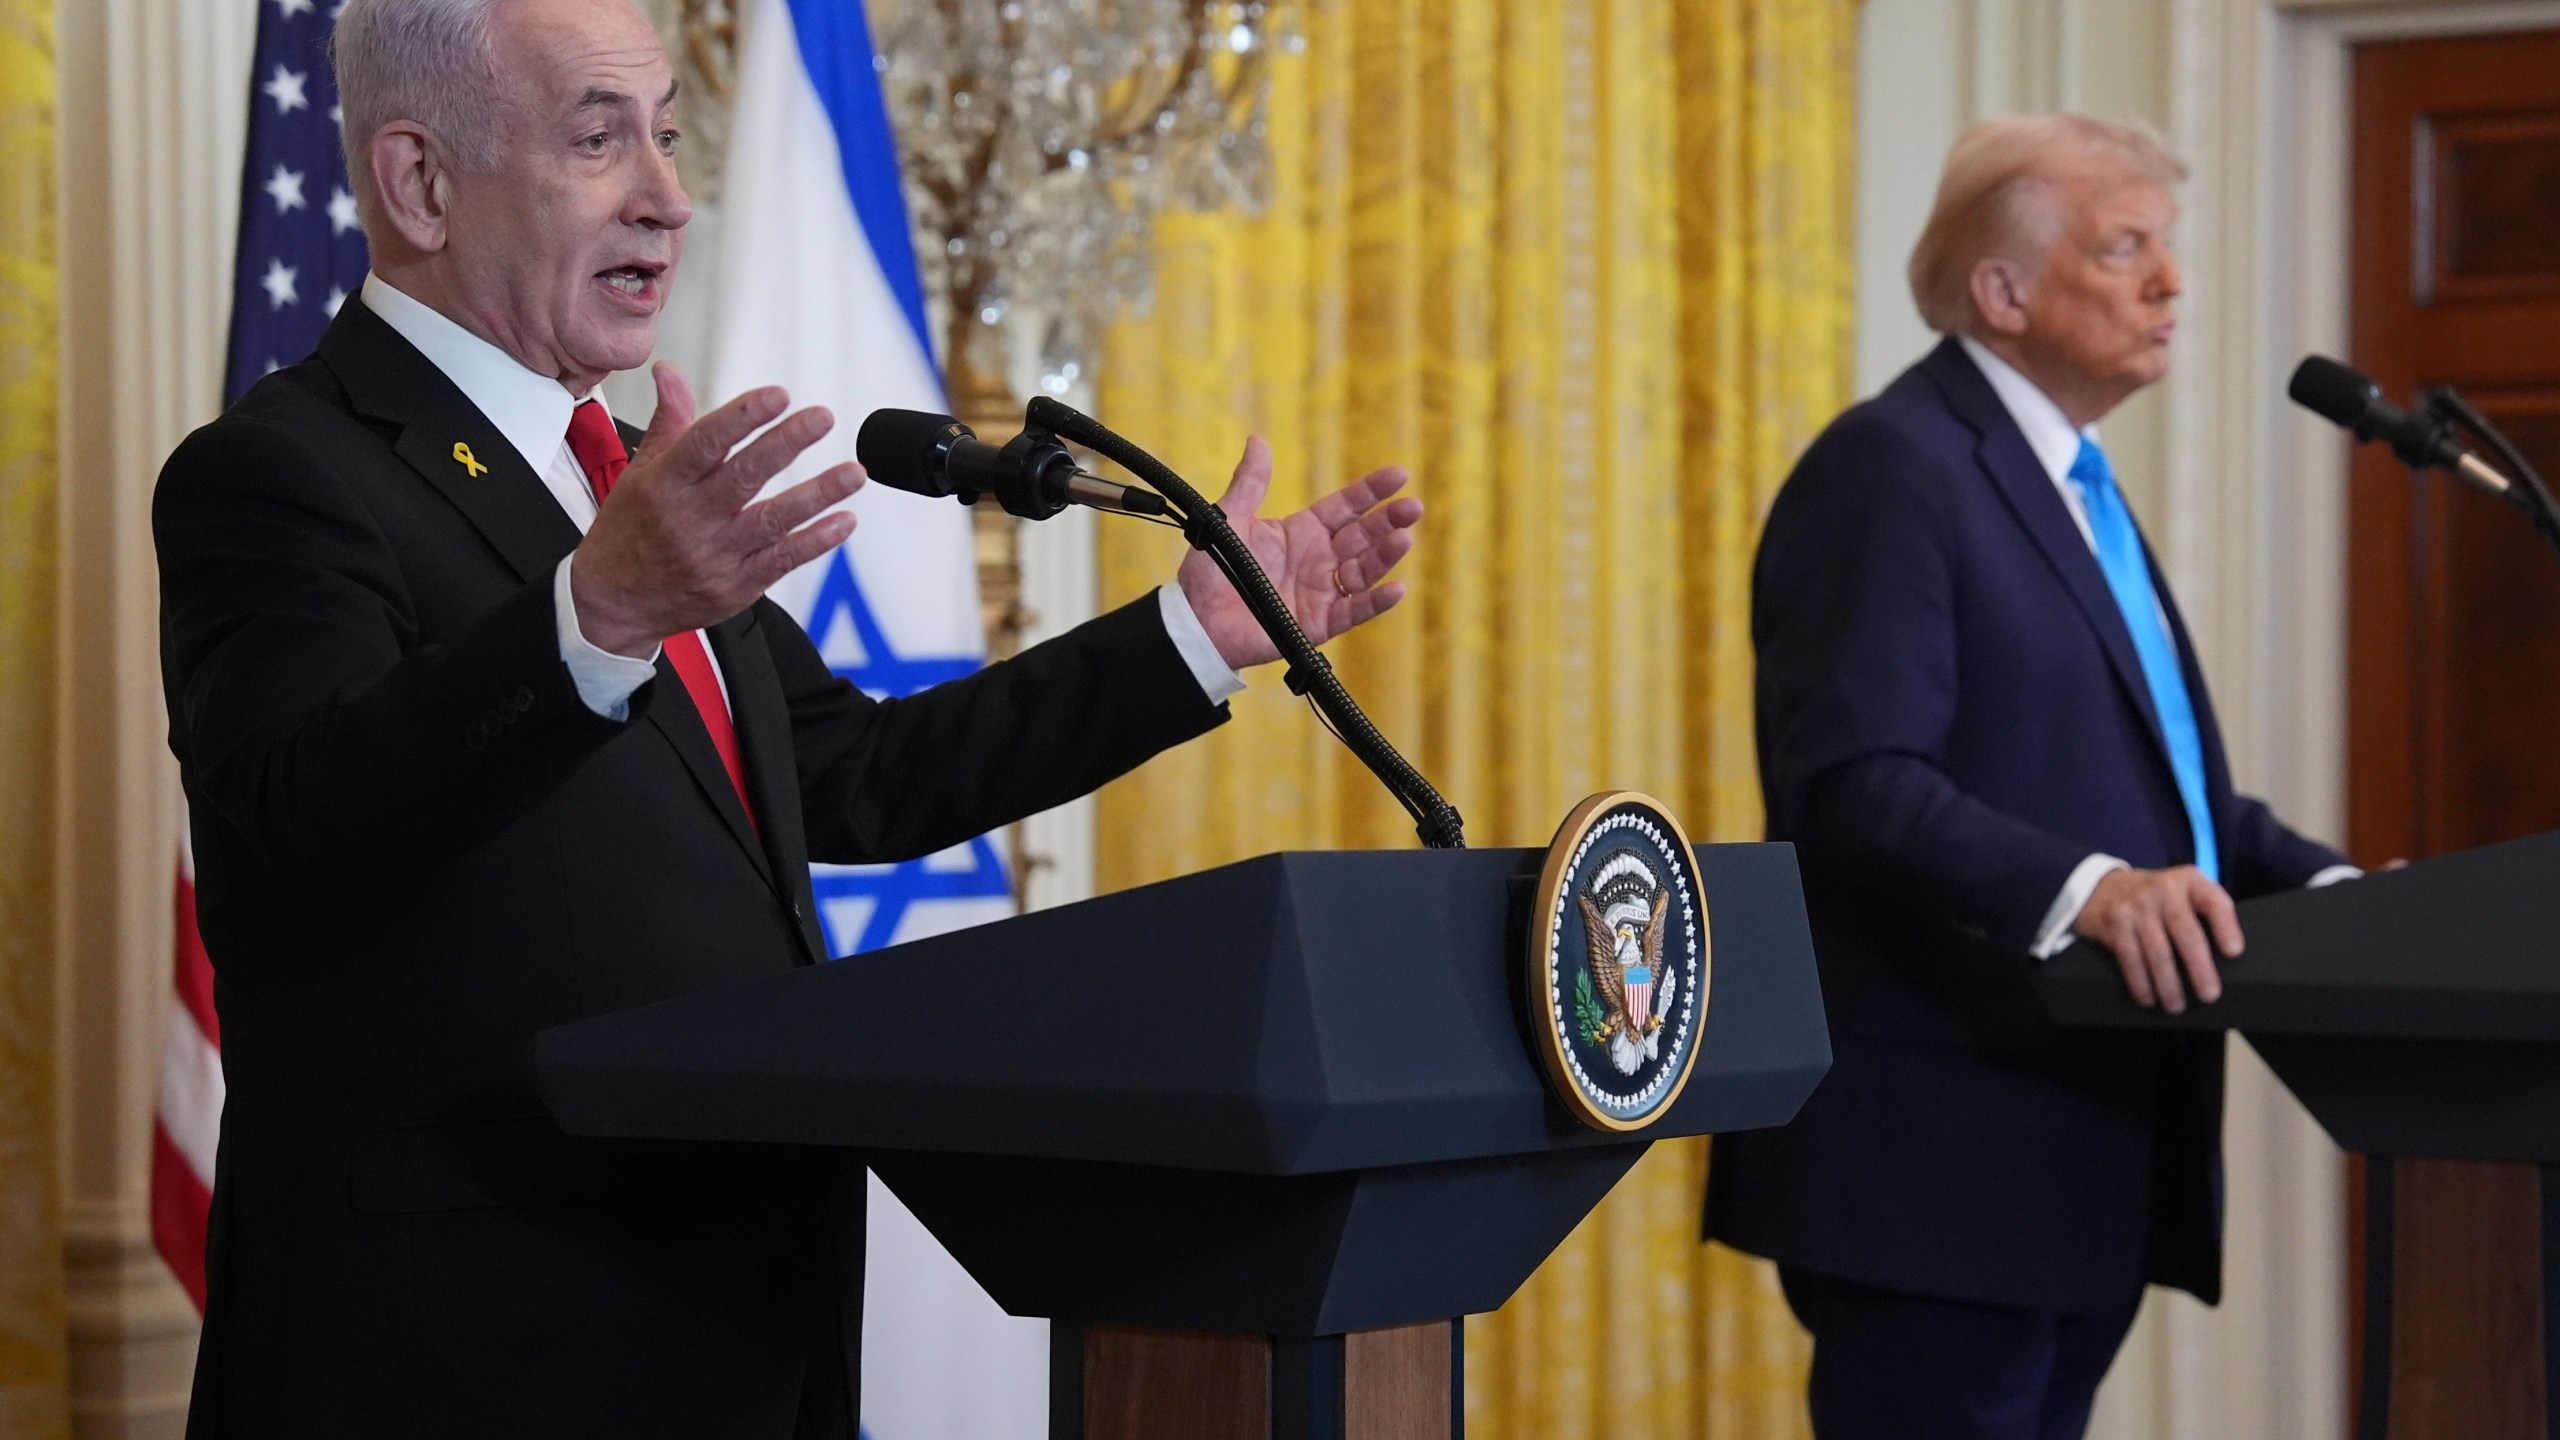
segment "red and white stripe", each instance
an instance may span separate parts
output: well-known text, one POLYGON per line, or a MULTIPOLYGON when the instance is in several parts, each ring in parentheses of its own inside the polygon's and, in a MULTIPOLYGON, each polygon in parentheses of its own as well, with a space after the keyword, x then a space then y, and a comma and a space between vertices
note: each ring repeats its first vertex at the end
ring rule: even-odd
POLYGON ((197 926, 192 852, 183 825, 175 889, 174 985, 176 998, 162 1063, 151 1177, 152 1231, 157 1250, 201 1311, 206 1294, 206 1239, 220 1119, 226 1093, 220 1053, 220 1029, 213 999, 213 972, 197 926))
POLYGON ((1630 1023, 1637 1038, 1641 1038, 1644 1026, 1651 1020, 1655 985, 1651 981, 1627 984, 1627 1007, 1630 1023))

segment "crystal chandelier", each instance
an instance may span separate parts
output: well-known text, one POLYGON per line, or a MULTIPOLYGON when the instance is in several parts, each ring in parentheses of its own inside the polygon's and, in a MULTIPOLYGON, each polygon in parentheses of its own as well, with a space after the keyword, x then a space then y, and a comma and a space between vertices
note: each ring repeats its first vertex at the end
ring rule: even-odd
POLYGON ((985 413, 1014 400, 1005 378, 1017 353, 1036 356, 1041 387, 1063 395, 1088 373, 1101 332, 1117 307, 1149 298, 1152 221, 1167 207, 1262 209, 1271 187, 1264 127, 1269 57, 1302 48, 1286 0, 901 0, 894 12, 881 5, 884 82, 926 285, 945 304, 944 353, 952 401, 964 413, 985 413))
MULTIPOLYGON (((869 0, 922 279, 938 321, 950 408, 985 434, 1001 438, 1020 426, 1021 400, 1010 381, 1016 355, 1037 361, 1038 386, 1064 396, 1090 375, 1101 332, 1119 306, 1145 302, 1151 289, 1153 219, 1168 208, 1261 210, 1271 187, 1264 121, 1271 58, 1304 50, 1290 0, 869 0)), ((642 0, 707 102, 687 106, 686 182, 699 197, 717 200, 744 0, 642 0)), ((988 501, 974 515, 981 598, 990 656, 1012 654, 1030 618, 1020 604, 1019 525, 988 501)))

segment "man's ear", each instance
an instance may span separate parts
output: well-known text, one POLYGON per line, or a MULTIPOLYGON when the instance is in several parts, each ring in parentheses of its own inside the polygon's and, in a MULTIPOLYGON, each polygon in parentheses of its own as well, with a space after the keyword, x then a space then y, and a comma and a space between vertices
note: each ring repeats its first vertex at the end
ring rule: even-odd
POLYGON ((2010 259, 1994 257, 1977 262, 1968 278, 1974 310, 1981 323, 1995 334, 2014 337, 2023 334, 2029 326, 2028 307, 2030 284, 2022 267, 2010 259))
POLYGON ((383 218, 408 245, 422 254, 442 251, 448 239, 451 166, 436 136, 411 121, 393 121, 378 131, 368 145, 366 155, 383 218))

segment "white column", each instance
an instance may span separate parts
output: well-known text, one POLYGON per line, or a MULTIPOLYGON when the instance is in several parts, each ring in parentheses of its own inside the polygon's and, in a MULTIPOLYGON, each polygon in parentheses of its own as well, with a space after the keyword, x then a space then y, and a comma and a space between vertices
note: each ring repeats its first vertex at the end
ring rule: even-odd
POLYGON ((84 1437, 177 1436, 182 1424, 196 1328, 195 1312, 151 1251, 147 1208, 148 1158, 162 1028, 171 997, 171 925, 178 803, 157 673, 156 572, 147 528, 150 492, 161 460, 187 430, 213 416, 219 401, 254 6, 187 0, 64 0, 59 9, 64 534, 59 597, 62 667, 57 852, 63 1187, 76 1433, 84 1437))

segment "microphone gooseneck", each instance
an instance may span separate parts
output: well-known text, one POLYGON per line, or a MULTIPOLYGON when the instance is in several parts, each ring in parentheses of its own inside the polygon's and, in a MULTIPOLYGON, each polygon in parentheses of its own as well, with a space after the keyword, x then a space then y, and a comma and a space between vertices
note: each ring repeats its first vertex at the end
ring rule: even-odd
POLYGON ((2288 398, 2351 432, 2360 441, 2384 441, 2403 463, 2418 469, 2441 469, 2490 494, 2522 502, 2508 477, 2482 462, 2452 439, 2449 427, 2431 411, 2405 412, 2386 400, 2375 382, 2347 365, 2316 354, 2301 361, 2288 384, 2288 398))
POLYGON ((2334 359, 2312 354, 2299 363, 2288 385, 2288 397, 2349 431, 2360 441, 2384 441, 2401 461, 2414 469, 2439 469, 2524 511, 2540 536, 2560 556, 2560 503, 2525 456, 2481 413, 2448 386, 2422 391, 2420 409, 2406 412, 2391 404, 2370 378, 2334 359), (2497 453, 2507 473, 2490 466, 2454 437, 2456 427, 2469 431, 2497 453))
POLYGON ((1051 398, 1042 395, 1030 401, 1026 418, 1033 431, 1065 438, 1116 462, 1165 499, 1192 547, 1207 553, 1235 588, 1289 666, 1284 679, 1292 692, 1308 698, 1330 729, 1371 770, 1414 820, 1420 840, 1429 848, 1464 848, 1463 820, 1456 808, 1389 742, 1354 701, 1326 659, 1305 634, 1272 583, 1223 512, 1168 467, 1099 422, 1051 398))
MULTIPOLYGON (((2537 469, 2515 444, 2449 385, 2424 392, 2424 402, 2430 414, 2451 425, 2459 425, 2490 446, 2520 482, 2501 493, 2525 510, 2556 555, 2560 557, 2560 504, 2537 469)), ((2462 455, 2466 468, 2496 474, 2466 452, 2462 455)))

